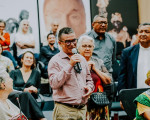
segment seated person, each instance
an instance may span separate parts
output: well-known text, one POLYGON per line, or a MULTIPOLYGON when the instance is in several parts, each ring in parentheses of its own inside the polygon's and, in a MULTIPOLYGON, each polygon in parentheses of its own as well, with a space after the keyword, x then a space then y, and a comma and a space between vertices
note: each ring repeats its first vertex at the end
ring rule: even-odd
POLYGON ((59 49, 54 46, 56 38, 55 37, 53 33, 49 33, 47 36, 48 45, 47 46, 43 46, 41 49, 40 57, 40 61, 42 61, 44 63, 45 67, 45 72, 47 72, 47 67, 49 62, 51 58, 59 52, 59 49))
POLYGON ((9 120, 20 114, 20 112, 19 108, 12 103, 8 98, 8 96, 13 90, 13 81, 9 76, 9 75, 3 68, 3 71, 1 67, 0 74, 0 119, 3 120, 9 120))
POLYGON ((36 99, 38 95, 38 89, 40 86, 41 79, 39 71, 38 72, 35 68, 34 70, 35 66, 35 61, 34 54, 32 52, 28 51, 24 53, 21 59, 22 67, 19 69, 11 71, 10 76, 13 80, 13 88, 16 90, 27 92, 31 93, 36 99))
MULTIPOLYGON (((14 68, 12 61, 8 58, 2 55, 3 50, 1 44, 0 45, 0 65, 4 67, 5 71, 6 71, 10 72, 15 69, 14 68)), ((2 68, 1 67, 1 69, 2 69, 2 68)))
MULTIPOLYGON (((134 102, 135 102, 137 106, 136 113, 136 120, 150 120, 150 89, 141 94, 137 97, 135 98, 134 102)), ((150 71, 148 71, 147 75, 147 79, 145 81, 146 84, 150 86, 150 71)))
MULTIPOLYGON (((104 91, 103 86, 105 84, 110 84, 111 82, 111 75, 110 77, 109 73, 104 65, 103 61, 100 59, 93 57, 92 56, 93 51, 94 47, 94 42, 93 38, 92 38, 88 36, 84 35, 85 36, 81 36, 78 41, 78 50, 81 55, 84 56, 88 63, 90 72, 91 72, 91 76, 94 82, 95 88, 96 89, 92 92, 102 92, 104 91)), ((90 111, 89 115, 89 119, 91 120, 95 120, 96 118, 101 119, 108 118, 109 116, 108 107, 104 108, 96 108, 95 106, 95 109, 90 111), (103 110, 104 110, 103 112, 99 112, 103 110)))
POLYGON ((6 26, 6 25, 5 21, 1 20, 0 21, 0 44, 2 45, 3 49, 3 50, 7 50, 10 51, 9 44, 10 46, 10 37, 9 33, 5 33, 4 30, 6 26))
POLYGON ((3 50, 3 56, 5 56, 11 59, 13 63, 15 68, 18 68, 19 67, 15 60, 9 51, 10 51, 9 44, 10 46, 10 37, 9 33, 5 33, 4 30, 6 25, 5 21, 1 20, 0 21, 0 44, 3 50))
POLYGON ((25 19, 21 21, 19 27, 18 32, 16 34, 14 40, 15 38, 15 42, 17 49, 17 57, 19 58, 19 62, 24 52, 25 53, 26 51, 30 51, 34 53, 34 54, 34 56, 36 59, 37 61, 39 57, 39 56, 36 52, 35 54, 34 52, 35 44, 35 40, 33 36, 34 35, 30 33, 29 28, 29 21, 25 19))

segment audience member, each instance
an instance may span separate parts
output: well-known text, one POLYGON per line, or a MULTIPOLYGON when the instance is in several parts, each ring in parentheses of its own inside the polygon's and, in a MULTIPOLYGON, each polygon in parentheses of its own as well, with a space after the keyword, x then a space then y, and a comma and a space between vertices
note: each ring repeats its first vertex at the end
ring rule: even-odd
MULTIPOLYGON (((19 15, 19 20, 18 24, 20 24, 21 21, 25 19, 28 20, 29 18, 29 11, 25 10, 21 10, 20 14, 19 15)), ((32 33, 32 29, 30 25, 29 28, 29 32, 32 33)))
MULTIPOLYGON (((104 18, 106 17, 96 15, 93 20, 92 27, 93 25, 93 29, 89 32, 85 34, 93 38, 95 42, 95 45, 92 56, 93 56, 102 60, 103 60, 104 64, 106 67, 109 73, 112 74, 113 70, 112 67, 112 63, 114 63, 116 59, 116 42, 114 38, 109 35, 106 31, 108 24, 107 18, 104 18)), ((113 83, 113 79, 112 78, 112 83, 107 85, 104 85, 104 90, 107 91, 107 95, 110 102, 109 108, 111 105, 111 103, 113 99, 114 87, 113 83)))
POLYGON ((20 114, 20 112, 19 108, 12 103, 8 98, 8 96, 13 90, 13 80, 10 78, 8 73, 3 69, 2 70, 2 66, 1 65, 0 76, 0 119, 3 120, 9 120, 20 114))
POLYGON ((22 67, 19 69, 11 71, 10 76, 13 80, 13 88, 16 90, 27 92, 31 93, 35 98, 37 98, 38 92, 38 88, 40 87, 41 77, 40 79, 40 74, 35 68, 34 70, 35 66, 35 59, 33 53, 29 51, 28 51, 24 53, 21 59, 22 67))
POLYGON ((39 56, 37 53, 34 53, 35 43, 35 39, 34 41, 33 33, 32 35, 29 31, 29 24, 28 20, 25 19, 21 21, 19 27, 17 34, 15 36, 15 41, 17 48, 17 55, 19 59, 20 60, 24 52, 25 53, 26 51, 30 51, 33 52, 36 59, 37 61, 39 56))
POLYGON ((82 119, 80 120, 85 120, 87 108, 85 104, 87 103, 87 100, 90 94, 94 89, 94 87, 90 72, 88 69, 88 65, 84 57, 78 54, 74 54, 72 53, 72 49, 77 47, 76 46, 77 40, 74 32, 71 28, 67 27, 63 27, 59 32, 58 36, 59 42, 58 42, 62 50, 49 61, 48 68, 49 82, 53 90, 53 98, 55 102, 55 105, 53 113, 53 120, 63 119, 64 120, 72 119, 73 120, 82 119), (78 61, 81 65, 82 69, 81 71, 77 71, 77 69, 74 69, 74 66, 78 61))
MULTIPOLYGON (((148 89, 148 90, 141 94, 137 97, 136 97, 134 101, 137 106, 136 113, 136 120, 149 120, 150 118, 150 89, 148 89)), ((148 71, 147 76, 147 78, 145 82, 149 87, 150 85, 150 71, 148 71)))
POLYGON ((109 35, 106 31, 108 24, 107 18, 104 18, 106 17, 96 15, 93 20, 92 27, 93 25, 93 29, 89 32, 85 34, 93 38, 95 42, 95 47, 93 52, 93 56, 103 60, 104 62, 104 64, 109 72, 112 73, 113 69, 112 71, 112 62, 114 62, 116 58, 116 43, 114 38, 109 35))
POLYGON ((5 33, 4 30, 6 26, 6 25, 5 21, 1 20, 0 21, 0 44, 2 45, 3 49, 3 50, 7 50, 10 51, 9 44, 10 46, 10 37, 9 33, 5 33))
POLYGON ((55 39, 55 43, 54 45, 56 48, 60 48, 58 46, 58 33, 57 33, 59 25, 58 21, 52 21, 51 26, 50 34, 51 33, 53 33, 55 37, 56 41, 55 39))
MULTIPOLYGON (((103 89, 103 84, 109 84, 111 83, 111 79, 109 75, 109 73, 104 65, 102 60, 94 57, 92 55, 93 50, 95 45, 94 44, 94 39, 88 36, 84 35, 85 36, 81 36, 78 42, 78 50, 81 55, 85 57, 85 58, 88 63, 89 69, 91 73, 91 76, 93 80, 95 87, 94 91, 92 92, 101 92, 105 91, 103 89)), ((109 118, 109 112, 108 107, 98 108, 95 105, 95 107, 89 114, 89 118, 88 120, 102 119, 106 119, 109 118)))
POLYGON ((118 79, 118 90, 124 89, 135 88, 144 88, 149 87, 143 83, 146 78, 146 72, 149 70, 150 66, 149 62, 150 58, 150 23, 145 23, 140 25, 139 24, 138 32, 139 44, 135 45, 131 47, 129 47, 123 50, 121 58, 121 68, 120 73, 118 79))
POLYGON ((129 33, 126 31, 128 30, 127 27, 122 25, 123 19, 122 21, 122 17, 120 13, 116 12, 117 13, 112 14, 111 18, 111 22, 113 26, 113 29, 108 32, 109 33, 115 38, 116 42, 120 42, 123 43, 124 47, 126 47, 130 46, 131 39, 129 33))
POLYGON ((45 67, 45 72, 47 72, 48 63, 52 57, 58 53, 59 51, 59 49, 54 46, 56 39, 56 38, 53 33, 49 33, 47 36, 48 45, 47 46, 43 46, 41 49, 40 56, 39 58, 41 62, 42 61, 44 63, 45 67))
POLYGON ((3 49, 3 53, 2 54, 7 57, 11 59, 13 63, 15 68, 18 68, 19 67, 17 63, 16 62, 16 61, 12 55, 9 51, 10 51, 9 44, 10 46, 10 37, 9 33, 5 33, 4 30, 6 26, 6 25, 5 21, 1 20, 0 21, 0 45, 1 45, 3 49))
POLYGON ((82 0, 72 0, 70 3, 70 0, 45 0, 43 8, 44 8, 43 12, 44 12, 43 14, 45 22, 46 31, 49 31, 50 29, 51 23, 54 21, 58 21, 59 23, 59 27, 60 29, 64 27, 70 27, 74 30, 77 37, 78 37, 82 34, 85 33, 86 29, 86 16, 84 6, 82 0))
MULTIPOLYGON (((4 67, 5 71, 12 72, 10 71, 14 70, 14 67, 12 61, 8 58, 2 55, 3 49, 1 43, 0 46, 0 65, 4 67)), ((2 69, 2 68, 1 67, 1 69, 2 69)))

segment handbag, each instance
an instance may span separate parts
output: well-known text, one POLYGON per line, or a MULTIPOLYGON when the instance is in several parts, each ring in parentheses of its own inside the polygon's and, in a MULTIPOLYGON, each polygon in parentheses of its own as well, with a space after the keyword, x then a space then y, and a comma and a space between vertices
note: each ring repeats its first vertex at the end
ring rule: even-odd
POLYGON ((96 92, 91 94, 89 99, 88 100, 88 106, 87 104, 88 107, 87 108, 90 113, 91 109, 96 108, 104 107, 108 105, 109 105, 109 101, 107 97, 106 92, 96 92))

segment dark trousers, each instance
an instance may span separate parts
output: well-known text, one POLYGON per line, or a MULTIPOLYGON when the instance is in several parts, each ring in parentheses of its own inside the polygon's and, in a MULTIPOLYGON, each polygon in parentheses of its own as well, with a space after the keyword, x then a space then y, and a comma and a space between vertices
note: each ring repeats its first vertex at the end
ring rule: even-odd
POLYGON ((23 112, 28 119, 30 118, 30 119, 34 120, 38 120, 40 118, 45 118, 38 104, 37 103, 37 102, 29 92, 16 92, 15 90, 14 95, 12 92, 8 97, 8 99, 11 100, 12 104, 13 102, 19 109, 19 105, 16 99, 18 96, 19 98, 19 100, 22 112, 23 112))

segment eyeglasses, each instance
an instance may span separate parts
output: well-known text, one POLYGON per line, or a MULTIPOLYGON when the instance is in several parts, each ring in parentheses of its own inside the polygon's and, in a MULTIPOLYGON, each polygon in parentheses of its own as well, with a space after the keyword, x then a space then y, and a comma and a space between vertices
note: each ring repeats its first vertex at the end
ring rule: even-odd
POLYGON ((97 23, 100 25, 105 24, 106 26, 107 22, 106 21, 102 22, 103 21, 99 22, 94 22, 97 23))
POLYGON ((67 46, 71 45, 71 43, 76 44, 77 40, 78 39, 74 39, 70 40, 66 40, 64 41, 60 40, 60 41, 65 43, 67 46))
POLYGON ((94 47, 91 45, 82 45, 83 48, 86 49, 84 48, 89 48, 90 49, 94 47))

